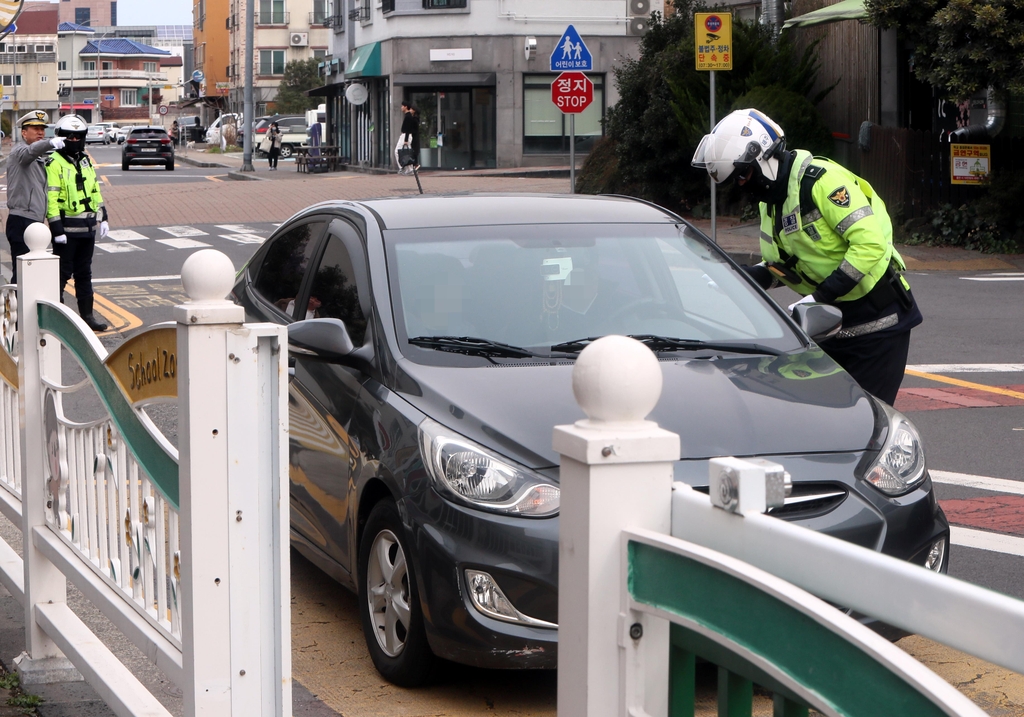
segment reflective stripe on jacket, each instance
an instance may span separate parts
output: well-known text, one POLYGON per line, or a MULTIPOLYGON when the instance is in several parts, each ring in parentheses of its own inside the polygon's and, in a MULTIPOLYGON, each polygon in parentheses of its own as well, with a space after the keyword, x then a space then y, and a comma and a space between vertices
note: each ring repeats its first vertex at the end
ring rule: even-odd
POLYGON ((818 292, 826 295, 822 300, 844 302, 859 299, 871 291, 893 261, 899 271, 906 269, 903 260, 893 247, 891 221, 882 201, 866 181, 828 159, 815 157, 805 150, 796 150, 787 188, 787 195, 779 217, 774 214, 775 207, 761 205, 761 250, 764 261, 785 263, 787 257, 796 257, 795 269, 802 279, 798 283, 780 277, 781 281, 802 295, 818 292), (810 167, 818 167, 811 173, 819 175, 811 188, 811 206, 800 206, 801 182, 810 167))

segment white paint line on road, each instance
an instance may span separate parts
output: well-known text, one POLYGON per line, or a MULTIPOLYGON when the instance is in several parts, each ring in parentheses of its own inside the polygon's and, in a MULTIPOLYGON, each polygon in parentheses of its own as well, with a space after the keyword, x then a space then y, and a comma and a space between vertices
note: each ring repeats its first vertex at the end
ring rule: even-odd
POLYGON ((152 276, 121 277, 111 278, 92 278, 92 284, 127 283, 154 281, 180 280, 180 275, 156 275, 152 276))
POLYGON ((149 238, 133 230, 127 229, 121 229, 119 230, 109 230, 108 237, 116 241, 129 241, 146 240, 149 238))
POLYGON ((231 224, 229 225, 215 225, 217 228, 222 229, 228 232, 243 234, 253 234, 259 231, 245 225, 239 225, 231 224))
POLYGON ((931 470, 929 472, 933 482, 938 483, 979 489, 994 492, 1019 495, 1024 495, 1024 481, 1020 481, 973 475, 947 471, 931 470))
POLYGON ((987 282, 1018 281, 1024 281, 1024 275, 1020 276, 995 276, 973 277, 960 277, 960 279, 965 280, 987 282))
POLYGON ((947 374, 952 373, 1003 373, 1024 372, 1024 364, 1018 363, 1009 363, 1007 364, 936 364, 908 365, 906 369, 927 373, 947 374))
POLYGON ((954 526, 951 526, 951 544, 959 546, 1024 557, 1024 538, 954 526))
POLYGON ((207 232, 201 230, 190 226, 178 226, 157 227, 162 231, 175 237, 208 236, 207 232))
POLYGON ((197 240, 185 238, 178 238, 174 239, 160 239, 155 241, 175 249, 202 248, 210 247, 210 244, 197 240))
POLYGON ((141 251, 145 251, 144 249, 129 243, 95 243, 96 248, 111 254, 120 253, 125 253, 141 251))
POLYGON ((238 233, 234 234, 226 234, 218 235, 222 238, 244 244, 261 244, 266 240, 265 238, 255 234, 245 233, 238 233))
POLYGON ((1024 272, 993 272, 990 276, 1019 276, 1024 277, 1024 272))

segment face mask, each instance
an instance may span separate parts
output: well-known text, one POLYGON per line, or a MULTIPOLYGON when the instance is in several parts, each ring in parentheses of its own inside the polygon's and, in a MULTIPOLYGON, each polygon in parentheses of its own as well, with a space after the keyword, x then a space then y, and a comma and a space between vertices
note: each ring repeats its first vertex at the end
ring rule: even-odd
POLYGON ((78 156, 85 152, 85 139, 80 137, 67 137, 65 140, 65 151, 70 155, 78 156))

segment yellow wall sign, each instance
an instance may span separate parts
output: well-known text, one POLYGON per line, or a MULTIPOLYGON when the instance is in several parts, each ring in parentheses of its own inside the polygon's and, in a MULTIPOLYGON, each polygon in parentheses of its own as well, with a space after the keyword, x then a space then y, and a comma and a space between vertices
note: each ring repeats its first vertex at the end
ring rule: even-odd
POLYGON ((951 144, 951 184, 980 184, 987 181, 991 169, 990 146, 974 144, 951 144))
POLYGON ((732 58, 732 14, 727 12, 715 12, 713 13, 695 13, 695 53, 697 70, 729 70, 733 69, 732 58))

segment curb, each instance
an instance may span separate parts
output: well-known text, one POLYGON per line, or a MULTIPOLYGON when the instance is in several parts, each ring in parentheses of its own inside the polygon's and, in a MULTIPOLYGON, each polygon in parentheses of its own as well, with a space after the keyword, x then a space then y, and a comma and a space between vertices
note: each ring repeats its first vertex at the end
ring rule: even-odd
POLYGON ((273 181, 266 177, 257 176, 255 172, 243 172, 239 170, 229 171, 227 175, 228 179, 238 181, 273 181))
POLYGON ((230 169, 230 165, 224 165, 219 163, 207 162, 192 159, 191 157, 185 156, 175 153, 175 160, 192 166, 203 168, 219 168, 230 169))

